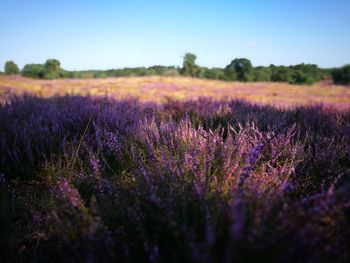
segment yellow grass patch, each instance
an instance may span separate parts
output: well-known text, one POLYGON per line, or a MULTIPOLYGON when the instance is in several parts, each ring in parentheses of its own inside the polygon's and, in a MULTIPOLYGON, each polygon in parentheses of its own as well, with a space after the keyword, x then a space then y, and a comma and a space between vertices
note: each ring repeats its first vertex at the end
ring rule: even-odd
POLYGON ((37 80, 15 76, 0 76, 0 94, 9 93, 19 94, 28 93, 46 97, 69 94, 82 95, 110 96, 116 98, 135 97, 143 101, 165 102, 168 98, 179 100, 196 99, 200 97, 211 97, 215 99, 243 99, 254 102, 279 106, 286 106, 320 104, 333 105, 340 108, 345 108, 350 107, 350 88, 345 86, 327 85, 316 84, 309 86, 292 85, 285 83, 246 83, 211 80, 183 77, 161 77, 157 76, 143 77, 124 77, 100 79, 71 79, 49 80, 37 80))

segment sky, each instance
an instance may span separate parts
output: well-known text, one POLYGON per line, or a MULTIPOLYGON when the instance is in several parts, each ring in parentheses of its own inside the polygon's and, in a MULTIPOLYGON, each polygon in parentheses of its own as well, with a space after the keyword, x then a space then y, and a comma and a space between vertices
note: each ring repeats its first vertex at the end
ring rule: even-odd
POLYGON ((350 63, 350 0, 344 0, 168 0, 4 0, 0 0, 0 71, 6 61, 12 60, 18 64, 20 68, 29 63, 43 63, 50 58, 58 59, 66 70, 105 69, 158 65, 181 66, 184 54, 189 51, 197 55, 197 65, 209 67, 225 67, 235 58, 249 58, 254 66, 271 64, 280 65, 289 65, 301 63, 317 64, 322 67, 337 67, 350 63))

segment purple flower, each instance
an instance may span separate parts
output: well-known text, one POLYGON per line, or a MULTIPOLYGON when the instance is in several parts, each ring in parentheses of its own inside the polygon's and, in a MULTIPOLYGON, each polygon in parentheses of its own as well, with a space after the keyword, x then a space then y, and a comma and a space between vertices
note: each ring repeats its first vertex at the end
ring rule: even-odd
POLYGON ((261 150, 264 146, 264 144, 260 144, 256 145, 250 153, 249 158, 249 163, 251 166, 255 165, 257 161, 261 155, 261 150))
POLYGON ((60 198, 68 202, 72 207, 76 208, 82 205, 82 202, 79 193, 76 188, 75 188, 69 183, 67 179, 62 178, 57 181, 57 187, 56 195, 60 198))

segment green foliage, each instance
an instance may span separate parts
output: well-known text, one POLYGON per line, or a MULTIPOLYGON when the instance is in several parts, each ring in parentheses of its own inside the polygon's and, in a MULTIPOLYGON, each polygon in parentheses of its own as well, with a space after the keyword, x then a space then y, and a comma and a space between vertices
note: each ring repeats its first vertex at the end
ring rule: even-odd
POLYGON ((346 65, 340 68, 334 69, 331 71, 331 75, 335 84, 342 84, 346 85, 350 84, 350 64, 348 65, 346 65))
POLYGON ((311 64, 298 64, 298 65, 286 67, 287 66, 278 66, 270 65, 269 69, 270 68, 272 72, 271 79, 272 81, 281 82, 288 82, 292 84, 311 84, 320 80, 324 79, 327 74, 327 72, 317 67, 317 65, 311 64))
POLYGON ((260 67, 262 66, 254 68, 254 76, 253 80, 259 82, 266 82, 271 81, 271 77, 272 73, 271 69, 268 67, 260 67))
POLYGON ((209 79, 224 79, 225 71, 223 69, 219 68, 205 68, 204 72, 203 73, 203 77, 209 79))
POLYGON ((157 66, 153 66, 146 69, 146 75, 150 75, 167 76, 178 76, 179 74, 179 70, 176 68, 172 66, 169 67, 165 66, 155 65, 157 66))
POLYGON ((58 60, 54 59, 48 59, 45 64, 44 66, 46 71, 49 72, 56 72, 60 71, 60 62, 58 60))
MULTIPOLYGON (((287 82, 293 84, 310 84, 332 77, 336 84, 349 84, 350 74, 350 64, 342 68, 330 69, 322 69, 313 64, 300 64, 292 66, 279 66, 271 65, 267 67, 259 66, 254 68, 249 60, 245 58, 235 58, 229 65, 224 68, 209 68, 196 65, 196 55, 191 53, 186 53, 184 59, 182 68, 171 66, 165 66, 157 65, 146 68, 147 67, 124 68, 120 69, 100 70, 68 71, 61 68, 59 60, 53 59, 49 59, 43 64, 26 64, 22 71, 22 75, 27 77, 43 79, 72 78, 82 78, 80 79, 131 76, 176 76, 181 75, 201 78, 222 80, 231 81, 259 81, 266 82, 270 81, 281 82, 287 82)), ((5 70, 6 74, 16 72, 17 66, 11 61, 7 62, 9 70, 5 70)))
POLYGON ((64 78, 73 78, 74 75, 72 71, 67 71, 62 69, 61 72, 61 77, 64 78))
POLYGON ((243 58, 236 58, 225 68, 227 76, 231 76, 232 80, 245 81, 243 82, 252 81, 253 79, 253 67, 249 59, 243 58))
POLYGON ((107 78, 108 76, 106 72, 104 71, 98 71, 100 72, 96 72, 94 75, 94 78, 107 78))
POLYGON ((40 79, 55 79, 63 77, 70 77, 70 74, 66 71, 62 70, 60 67, 60 63, 58 60, 54 59, 48 59, 45 64, 29 64, 25 65, 21 72, 23 76, 28 77, 40 79))
POLYGON ((12 61, 7 61, 5 64, 4 71, 5 69, 5 74, 8 75, 14 75, 19 73, 19 69, 17 65, 18 64, 16 64, 12 61))
POLYGON ((191 53, 186 53, 184 57, 183 66, 181 73, 185 76, 198 77, 199 75, 200 70, 198 66, 197 66, 195 62, 196 58, 196 55, 191 53))
POLYGON ((143 67, 131 68, 116 69, 106 70, 95 70, 75 71, 71 71, 61 70, 60 73, 61 77, 66 78, 76 78, 80 79, 99 78, 115 77, 130 76, 154 76, 152 75, 161 76, 179 76, 179 70, 172 66, 168 67, 164 66, 153 66, 148 68, 143 67))
POLYGON ((21 72, 22 74, 22 76, 33 78, 39 78, 39 79, 43 78, 45 73, 45 69, 43 65, 41 64, 28 64, 26 65, 25 65, 21 72))
POLYGON ((296 84, 311 84, 318 81, 323 80, 324 76, 323 72, 316 66, 318 65, 310 64, 301 64, 293 66, 289 67, 293 70, 292 77, 292 81, 289 83, 296 84))
POLYGON ((306 73, 300 70, 299 70, 292 72, 292 78, 290 82, 292 84, 311 84, 315 82, 314 78, 306 73))
POLYGON ((61 78, 62 74, 61 73, 60 63, 58 60, 54 59, 49 59, 45 62, 44 66, 45 70, 44 75, 43 77, 46 79, 54 79, 61 78))
POLYGON ((170 68, 167 70, 162 74, 160 75, 163 76, 161 75, 166 76, 179 76, 180 72, 179 74, 179 69, 178 69, 174 67, 170 68))
POLYGON ((270 67, 272 71, 271 80, 271 81, 278 82, 292 82, 292 74, 291 70, 287 67, 283 66, 275 66, 271 65, 270 67))

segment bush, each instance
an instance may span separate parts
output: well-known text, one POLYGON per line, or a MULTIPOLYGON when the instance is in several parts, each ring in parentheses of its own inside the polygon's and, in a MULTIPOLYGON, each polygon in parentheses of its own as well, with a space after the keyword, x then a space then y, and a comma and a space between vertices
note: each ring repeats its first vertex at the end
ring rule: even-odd
POLYGON ((311 76, 304 72, 299 70, 292 72, 292 74, 291 79, 289 83, 292 84, 307 84, 309 85, 314 83, 315 81, 315 79, 311 76))
POLYGON ((28 64, 26 65, 25 65, 21 72, 23 76, 32 78, 41 79, 43 78, 45 73, 45 69, 43 65, 41 64, 28 64))
POLYGON ((233 80, 244 81, 244 82, 253 80, 253 67, 250 61, 250 60, 243 58, 235 58, 225 69, 226 75, 229 79, 233 80))
POLYGON ((348 85, 350 84, 350 65, 346 65, 342 67, 337 69, 333 69, 331 72, 331 75, 335 84, 339 84, 348 85))
POLYGON ((45 69, 43 78, 46 79, 54 79, 61 78, 62 76, 62 71, 60 67, 60 63, 58 60, 54 59, 49 59, 45 62, 44 66, 44 70, 45 69))
POLYGON ((7 61, 5 64, 4 70, 5 68, 5 74, 8 75, 14 75, 19 73, 19 69, 17 65, 18 64, 16 64, 12 61, 7 61))
POLYGON ((210 68, 212 69, 206 68, 203 73, 203 77, 209 79, 223 79, 225 74, 225 71, 223 69, 219 68, 210 68))
POLYGON ((266 67, 258 67, 254 68, 254 76, 253 80, 255 81, 262 82, 266 82, 271 81, 271 75, 272 73, 270 68, 266 67))
POLYGON ((28 77, 42 79, 55 79, 63 77, 68 77, 72 75, 67 71, 62 70, 60 67, 60 63, 58 60, 54 59, 48 59, 45 64, 29 64, 25 65, 21 72, 23 76, 28 77))
POLYGON ((199 68, 195 63, 196 57, 197 56, 191 53, 186 53, 184 57, 183 66, 182 71, 181 69, 181 74, 185 76, 198 77, 200 69, 199 68))
POLYGON ((272 68, 271 81, 278 82, 291 82, 292 80, 292 72, 288 67, 280 66, 276 67, 274 66, 270 66, 271 70, 272 68))

